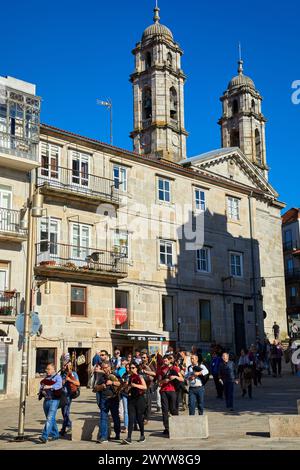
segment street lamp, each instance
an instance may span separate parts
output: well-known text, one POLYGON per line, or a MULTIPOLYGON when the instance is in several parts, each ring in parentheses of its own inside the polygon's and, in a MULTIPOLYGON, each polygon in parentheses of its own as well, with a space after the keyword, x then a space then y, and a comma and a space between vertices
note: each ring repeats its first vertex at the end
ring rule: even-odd
POLYGON ((109 98, 105 101, 98 99, 97 100, 97 104, 101 106, 107 107, 108 110, 109 108, 110 114, 110 145, 113 145, 113 107, 112 100, 109 98))
POLYGON ((29 340, 30 336, 29 327, 31 300, 32 277, 33 265, 33 253, 34 231, 34 218, 41 217, 43 212, 42 206, 43 204, 43 196, 38 192, 34 193, 34 176, 32 171, 30 178, 30 184, 29 197, 27 205, 28 215, 27 253, 26 268, 25 304, 23 337, 22 354, 21 380, 20 393, 19 412, 18 431, 17 440, 21 441, 24 440, 24 430, 25 416, 26 400, 28 377, 29 351, 29 340))

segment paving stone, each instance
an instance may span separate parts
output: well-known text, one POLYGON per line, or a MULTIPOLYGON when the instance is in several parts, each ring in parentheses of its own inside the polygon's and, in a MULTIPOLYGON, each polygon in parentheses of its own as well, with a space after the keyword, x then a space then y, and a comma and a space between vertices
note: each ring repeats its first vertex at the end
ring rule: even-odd
POLYGON ((300 415, 279 415, 277 416, 273 416, 269 417, 270 435, 271 438, 289 438, 289 437, 293 438, 300 437, 300 415))
POLYGON ((207 439, 209 436, 208 419, 208 415, 201 416, 171 416, 169 419, 169 435, 170 439, 181 439, 181 441, 184 436, 184 440, 189 439, 207 439))

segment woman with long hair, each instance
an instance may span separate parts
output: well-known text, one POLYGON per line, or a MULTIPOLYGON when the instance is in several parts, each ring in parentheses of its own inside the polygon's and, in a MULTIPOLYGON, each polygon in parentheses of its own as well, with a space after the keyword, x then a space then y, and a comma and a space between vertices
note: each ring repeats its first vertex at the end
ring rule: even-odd
POLYGON ((138 442, 145 442, 144 429, 144 415, 146 404, 145 397, 144 395, 147 389, 146 383, 143 377, 139 373, 138 367, 135 363, 131 363, 130 368, 129 386, 128 397, 128 414, 129 418, 128 429, 128 434, 127 438, 123 440, 123 444, 132 444, 132 433, 134 428, 135 420, 138 423, 140 432, 140 438, 138 442))

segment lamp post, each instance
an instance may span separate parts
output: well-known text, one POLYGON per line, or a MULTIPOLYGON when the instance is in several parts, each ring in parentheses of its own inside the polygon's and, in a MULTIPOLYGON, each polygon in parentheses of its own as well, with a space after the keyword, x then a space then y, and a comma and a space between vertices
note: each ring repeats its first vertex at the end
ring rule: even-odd
POLYGON ((180 316, 179 318, 178 316, 177 323, 177 335, 178 337, 177 339, 178 343, 178 347, 180 344, 180 326, 182 321, 180 316))
POLYGON ((20 393, 19 412, 18 431, 17 440, 24 440, 24 428, 25 418, 26 400, 28 377, 29 351, 29 341, 30 337, 29 326, 31 302, 32 277, 33 265, 33 254, 34 232, 34 227, 33 218, 42 217, 42 212, 43 196, 38 193, 34 193, 34 175, 32 170, 30 177, 29 197, 27 206, 28 214, 28 224, 27 247, 26 274, 25 297, 24 325, 23 334, 22 356, 21 377, 20 393))

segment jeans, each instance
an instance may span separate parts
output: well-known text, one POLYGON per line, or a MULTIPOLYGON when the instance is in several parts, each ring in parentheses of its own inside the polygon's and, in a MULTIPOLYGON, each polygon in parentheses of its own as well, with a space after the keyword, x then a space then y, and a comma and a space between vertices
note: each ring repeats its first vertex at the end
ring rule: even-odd
POLYGON ((226 407, 229 408, 233 408, 233 400, 234 386, 234 382, 229 381, 225 381, 227 382, 224 382, 224 391, 226 402, 226 407))
POLYGON ((223 398, 223 385, 220 383, 218 375, 214 375, 213 377, 217 393, 218 398, 223 398))
POLYGON ((123 405, 123 413, 124 425, 128 430, 128 397, 123 395, 121 395, 121 397, 123 405))
POLYGON ((129 397, 128 400, 129 428, 128 426, 128 438, 131 439, 132 432, 136 421, 137 421, 141 435, 142 437, 144 434, 144 416, 146 405, 145 397, 143 396, 133 398, 129 397))
POLYGON ((63 418, 63 422, 62 429, 64 431, 67 429, 65 428, 70 428, 72 427, 72 423, 70 419, 70 410, 72 402, 72 398, 70 396, 66 396, 65 400, 65 404, 63 405, 61 409, 63 418))
POLYGON ((56 422, 56 415, 58 408, 60 400, 44 400, 43 407, 46 418, 47 419, 42 433, 42 438, 46 440, 51 436, 55 439, 59 439, 59 434, 56 422))
POLYGON ((169 410, 172 415, 178 415, 178 409, 176 405, 177 399, 177 395, 175 391, 174 392, 170 391, 164 391, 166 392, 161 392, 161 399, 162 411, 164 428, 169 431, 169 420, 168 418, 169 410))
POLYGON ((119 413, 119 398, 106 398, 102 396, 102 392, 97 392, 98 397, 97 398, 97 402, 100 409, 100 419, 99 424, 100 434, 100 438, 108 440, 109 429, 109 425, 108 416, 110 411, 113 420, 114 426, 114 430, 116 435, 119 439, 121 428, 119 413))
POLYGON ((203 386, 193 387, 189 386, 189 415, 191 416, 195 415, 196 406, 197 406, 199 415, 203 415, 204 411, 204 396, 205 390, 203 386))
POLYGON ((150 388, 148 388, 144 396, 145 396, 146 405, 145 408, 144 418, 145 420, 149 421, 151 416, 152 402, 152 394, 151 385, 150 388))
POLYGON ((274 376, 281 375, 281 371, 282 359, 280 358, 273 358, 272 360, 271 358, 272 368, 273 374, 274 376))

